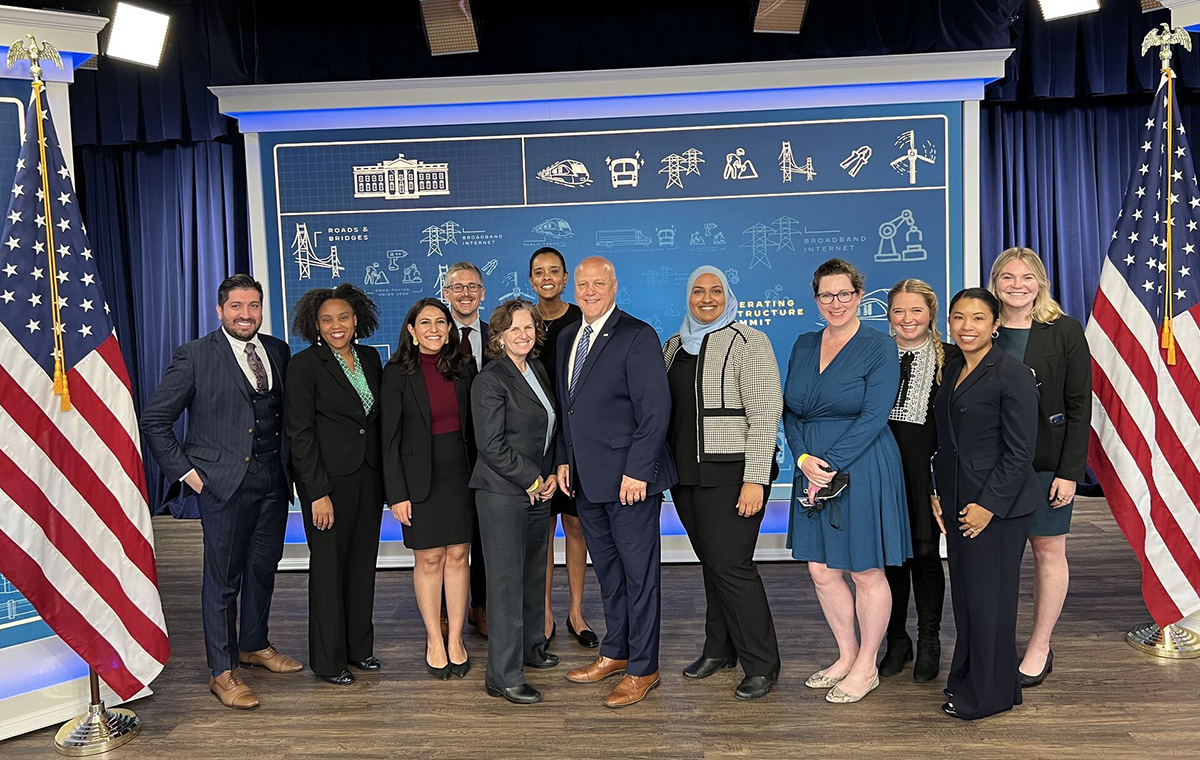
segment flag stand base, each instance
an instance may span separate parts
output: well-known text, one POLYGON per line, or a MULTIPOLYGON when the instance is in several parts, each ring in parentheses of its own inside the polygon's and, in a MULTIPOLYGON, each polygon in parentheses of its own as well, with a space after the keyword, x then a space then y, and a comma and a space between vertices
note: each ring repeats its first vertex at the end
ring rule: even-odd
POLYGON ((64 724, 55 735, 55 748, 58 753, 68 756, 86 756, 104 753, 122 746, 132 740, 140 731, 140 719, 133 711, 122 708, 107 709, 100 698, 98 677, 94 670, 90 672, 91 690, 91 702, 86 713, 64 724))
POLYGON ((1157 625, 1150 623, 1133 629, 1126 634, 1126 642, 1138 651, 1158 657, 1172 659, 1187 659, 1200 658, 1200 635, 1189 629, 1174 624, 1161 628, 1157 625))

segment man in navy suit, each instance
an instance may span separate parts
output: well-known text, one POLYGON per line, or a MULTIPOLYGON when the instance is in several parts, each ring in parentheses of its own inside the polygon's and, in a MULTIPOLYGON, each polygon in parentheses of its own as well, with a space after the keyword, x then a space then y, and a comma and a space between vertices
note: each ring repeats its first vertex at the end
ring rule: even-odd
POLYGON ((166 476, 177 482, 167 497, 172 498, 184 483, 198 494, 204 541, 202 614, 211 691, 229 708, 257 707, 258 699, 240 677, 239 665, 260 666, 275 672, 297 672, 302 663, 277 651, 268 640, 268 619, 276 569, 282 554, 291 484, 288 466, 288 444, 283 421, 282 383, 290 353, 286 343, 258 332, 262 322, 262 286, 246 274, 235 274, 219 285, 217 311, 222 327, 178 348, 160 385, 141 415, 142 434, 166 476), (185 409, 189 413, 186 439, 181 445, 172 427, 185 409), (238 593, 241 597, 241 627, 237 629, 238 593))
MULTIPOLYGON (((480 318, 480 308, 485 296, 482 271, 474 264, 465 260, 450 264, 446 274, 442 294, 451 309, 453 320, 460 333, 460 352, 473 358, 476 371, 481 370, 488 361, 485 350, 489 340, 489 325, 480 318)), ((470 608, 466 619, 484 638, 488 634, 486 612, 486 572, 478 521, 476 516, 470 558, 470 608)), ((449 626, 443 608, 443 627, 449 626)))
POLYGON ((676 483, 676 472, 666 444, 671 399, 658 336, 649 325, 615 308, 618 284, 612 263, 597 256, 584 259, 575 270, 576 301, 583 313, 583 321, 563 328, 558 344, 557 393, 564 411, 558 447, 558 474, 563 487, 573 494, 601 590, 607 630, 597 659, 588 666, 570 671, 567 678, 576 683, 593 683, 620 673, 624 676, 603 702, 608 707, 623 707, 640 701, 659 683, 660 587, 660 542, 659 517, 663 492, 676 483))

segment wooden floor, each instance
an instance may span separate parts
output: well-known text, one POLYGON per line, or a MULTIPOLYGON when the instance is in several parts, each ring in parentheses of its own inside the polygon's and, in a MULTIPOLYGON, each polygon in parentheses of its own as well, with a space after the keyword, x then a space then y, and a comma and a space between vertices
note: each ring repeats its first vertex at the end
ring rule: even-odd
MULTIPOLYGON (((970 724, 947 718, 938 709, 953 642, 953 623, 947 599, 943 645, 943 676, 936 684, 916 684, 908 673, 888 679, 862 703, 844 706, 825 704, 822 692, 804 688, 805 677, 835 659, 835 649, 802 564, 780 563, 762 566, 782 649, 783 673, 775 692, 764 700, 742 704, 731 697, 741 671, 727 671, 701 682, 686 682, 678 672, 697 655, 702 642, 703 594, 697 566, 668 566, 663 568, 662 686, 640 705, 614 712, 599 704, 608 687, 575 685, 564 680, 565 669, 588 662, 594 653, 565 640, 562 622, 553 648, 565 661, 557 670, 532 672, 528 681, 544 692, 543 704, 518 707, 486 696, 482 685, 487 642, 472 634, 466 639, 475 666, 465 679, 438 683, 425 675, 422 636, 408 571, 380 572, 376 607, 377 651, 385 668, 346 688, 327 685, 305 672, 283 676, 252 669, 246 677, 264 704, 248 713, 226 709, 208 692, 199 611, 201 554, 198 522, 155 519, 161 585, 174 656, 154 686, 155 695, 134 705, 145 726, 139 739, 108 757, 193 759, 468 758, 598 759, 663 758, 1042 758, 1094 760, 1117 756, 1200 757, 1200 661, 1164 661, 1144 656, 1123 643, 1124 631, 1149 619, 1139 595, 1138 567, 1102 500, 1080 499, 1069 544, 1073 587, 1054 641, 1056 670, 1043 687, 1027 691, 1026 703, 1010 713, 970 724)), ((281 574, 274 601, 272 639, 281 650, 306 659, 306 574, 281 574)), ((0 754, 6 760, 52 756, 53 727, 2 743, 0 754)), ((590 573, 585 603, 590 622, 600 631, 603 622, 594 577, 590 573)), ((1022 636, 1027 635, 1031 617, 1030 582, 1022 598, 1022 636)), ((561 570, 555 594, 560 614, 567 607, 561 570)), ((1027 554, 1025 579, 1033 571, 1027 554)))

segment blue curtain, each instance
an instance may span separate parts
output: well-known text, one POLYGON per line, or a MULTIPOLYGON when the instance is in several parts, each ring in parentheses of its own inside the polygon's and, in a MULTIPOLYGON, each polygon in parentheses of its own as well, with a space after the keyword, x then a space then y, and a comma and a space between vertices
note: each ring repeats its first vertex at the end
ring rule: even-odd
MULTIPOLYGON (((131 376, 135 405, 139 411, 157 386, 177 346, 209 332, 219 324, 214 307, 218 283, 233 271, 249 271, 243 146, 235 142, 218 140, 196 143, 172 143, 112 147, 90 146, 79 149, 79 192, 99 270, 107 292, 120 342, 131 376)), ((143 447, 150 501, 154 508, 161 504, 167 485, 147 448, 143 447)), ((178 516, 198 516, 193 502, 163 505, 178 516)))

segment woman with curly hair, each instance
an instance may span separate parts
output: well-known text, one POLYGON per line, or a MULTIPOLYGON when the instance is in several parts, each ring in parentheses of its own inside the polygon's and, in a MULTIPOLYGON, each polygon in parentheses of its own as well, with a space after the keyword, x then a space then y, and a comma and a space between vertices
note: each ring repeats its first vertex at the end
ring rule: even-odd
POLYGON ((402 524, 404 545, 415 553, 413 578, 417 603, 427 631, 426 664, 432 677, 442 680, 465 675, 471 665, 462 639, 469 585, 469 552, 474 530, 475 503, 468 483, 475 458, 475 444, 471 419, 471 385, 476 365, 472 358, 460 352, 461 337, 447 306, 436 298, 421 299, 407 312, 397 348, 383 372, 383 463, 386 499, 395 518, 402 524), (440 611, 443 588, 449 626, 443 640, 440 611))
POLYGON ((372 334, 378 325, 378 309, 368 296, 351 284, 342 284, 336 287, 308 290, 295 305, 293 330, 312 345, 289 361, 285 382, 286 428, 292 447, 292 466, 310 551, 309 580, 309 627, 310 663, 315 674, 331 684, 344 685, 356 680, 347 666, 364 671, 378 671, 381 662, 373 656, 373 598, 383 500, 379 398, 383 375, 381 358, 375 348, 355 346, 355 342, 372 334))

